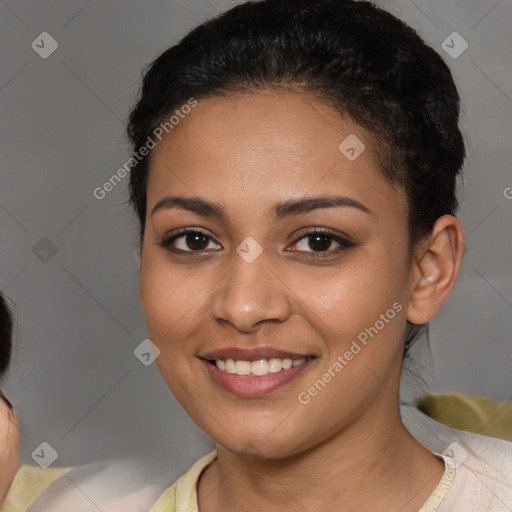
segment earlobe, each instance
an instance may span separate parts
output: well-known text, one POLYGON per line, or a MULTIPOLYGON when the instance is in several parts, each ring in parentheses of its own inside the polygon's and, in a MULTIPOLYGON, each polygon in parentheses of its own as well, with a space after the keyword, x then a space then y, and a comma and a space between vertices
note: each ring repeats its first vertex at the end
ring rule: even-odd
POLYGON ((410 323, 419 325, 427 323, 435 317, 443 304, 455 286, 460 270, 464 254, 464 237, 461 223, 456 217, 449 215, 444 215, 437 220, 429 237, 422 241, 415 251, 415 259, 411 273, 411 285, 407 317, 410 323))

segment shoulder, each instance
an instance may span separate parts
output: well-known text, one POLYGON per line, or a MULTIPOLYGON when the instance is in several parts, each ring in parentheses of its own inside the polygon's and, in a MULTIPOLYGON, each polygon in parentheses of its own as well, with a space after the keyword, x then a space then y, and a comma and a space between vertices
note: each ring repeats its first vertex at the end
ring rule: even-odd
MULTIPOLYGON (((479 458, 478 452, 468 445, 463 456, 456 462, 455 477, 453 483, 438 512, 478 512, 482 511, 491 512, 510 512, 512 504, 512 465, 510 452, 507 460, 492 448, 479 453, 484 457, 479 458)), ((482 440, 482 444, 488 444, 489 438, 482 440)))
POLYGON ((197 510, 197 483, 202 472, 208 465, 216 459, 217 453, 214 451, 201 458, 183 475, 170 487, 163 493, 155 504, 150 510, 150 512, 174 512, 178 510, 188 511, 197 510))
POLYGON ((126 510, 160 512, 172 512, 178 509, 187 511, 191 507, 197 507, 196 484, 203 469, 217 457, 215 451, 198 460, 190 469, 173 484, 169 486, 168 473, 169 467, 163 468, 149 461, 143 462, 136 460, 118 460, 102 461, 70 467, 59 467, 43 469, 36 466, 24 465, 18 471, 0 512, 24 512, 29 509, 35 512, 83 512, 91 510, 91 503, 95 504, 94 509, 100 508, 104 512, 125 512, 126 510))
POLYGON ((506 440, 486 436, 452 428, 411 409, 407 410, 402 409, 402 416, 406 426, 416 439, 431 451, 448 456, 455 462, 455 476, 451 487, 438 512, 479 512, 483 510, 487 512, 510 512, 512 501, 512 443, 506 440))
POLYGON ((63 467, 43 469, 37 466, 26 465, 22 465, 16 474, 12 484, 2 507, 0 508, 1 512, 16 512, 25 511, 36 498, 40 494, 50 485, 56 480, 64 475, 70 468, 68 467, 63 467))

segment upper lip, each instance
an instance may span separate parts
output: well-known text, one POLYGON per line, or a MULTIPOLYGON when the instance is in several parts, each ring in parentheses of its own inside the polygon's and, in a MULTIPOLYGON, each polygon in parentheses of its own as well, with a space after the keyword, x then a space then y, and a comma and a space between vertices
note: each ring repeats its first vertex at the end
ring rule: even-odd
POLYGON ((255 361, 263 359, 270 359, 274 358, 285 359, 299 359, 311 357, 309 354, 295 353, 281 350, 267 346, 261 346, 250 348, 230 347, 226 347, 208 352, 201 353, 198 357, 209 360, 224 360, 229 359, 249 361, 255 361))

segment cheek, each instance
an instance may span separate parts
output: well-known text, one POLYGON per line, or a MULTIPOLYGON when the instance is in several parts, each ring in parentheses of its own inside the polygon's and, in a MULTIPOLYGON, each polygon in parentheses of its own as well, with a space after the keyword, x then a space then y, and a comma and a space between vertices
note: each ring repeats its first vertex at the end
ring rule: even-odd
POLYGON ((187 289, 179 287, 179 280, 163 267, 153 264, 148 257, 142 266, 139 281, 139 298, 144 316, 150 341, 159 349, 160 353, 155 362, 162 377, 171 391, 175 396, 179 395, 180 388, 177 384, 177 379, 181 381, 180 373, 186 369, 183 360, 186 344, 180 335, 183 319, 186 315, 187 289))
POLYGON ((160 338, 167 333, 171 332, 193 311, 194 305, 200 301, 202 290, 197 273, 184 270, 176 266, 172 268, 158 257, 149 257, 142 265, 139 280, 139 298, 149 332, 155 335, 155 340, 165 341, 160 338))
POLYGON ((195 362, 196 348, 194 341, 200 334, 199 330, 207 318, 207 311, 205 297, 205 274, 175 264, 172 268, 162 258, 154 257, 146 260, 142 265, 139 281, 139 296, 150 340, 160 349, 160 354, 156 361, 159 371, 173 393, 179 394, 175 378, 185 382, 191 374, 191 366, 195 362))
MULTIPOLYGON (((322 321, 334 333, 357 334, 356 331, 372 325, 397 302, 404 306, 402 303, 407 284, 403 268, 399 264, 381 257, 372 255, 371 257, 354 258, 346 267, 341 267, 333 273, 316 280, 301 278, 295 279, 295 288, 302 295, 310 310, 314 311, 322 321)), ((395 306, 395 310, 391 311, 389 316, 395 317, 396 309, 402 309, 395 306)))

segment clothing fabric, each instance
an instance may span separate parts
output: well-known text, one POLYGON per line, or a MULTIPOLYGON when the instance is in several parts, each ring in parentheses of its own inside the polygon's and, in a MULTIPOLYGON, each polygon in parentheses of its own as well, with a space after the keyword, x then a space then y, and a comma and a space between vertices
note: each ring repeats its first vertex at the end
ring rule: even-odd
MULTIPOLYGON (((101 510, 107 512, 197 512, 196 484, 201 473, 217 456, 213 451, 199 460, 173 484, 165 479, 165 470, 159 471, 160 476, 147 481, 141 477, 142 472, 135 462, 117 461, 102 462, 69 468, 51 468, 45 470, 31 466, 23 466, 18 472, 1 512, 85 512, 101 510)), ((430 497, 419 512, 512 512, 512 443, 506 441, 452 429, 426 416, 413 407, 403 406, 401 410, 404 425, 419 442, 445 461, 445 471, 443 477, 430 497)))
MULTIPOLYGON (((216 457, 216 452, 212 452, 199 460, 169 489, 165 492, 151 510, 150 512, 164 512, 168 511, 179 512, 193 512, 198 511, 197 494, 196 492, 198 479, 201 473, 216 457)), ((453 482, 455 473, 455 463, 450 457, 436 454, 444 460, 445 464, 445 470, 441 480, 432 494, 419 512, 437 512, 441 503, 453 482)))

